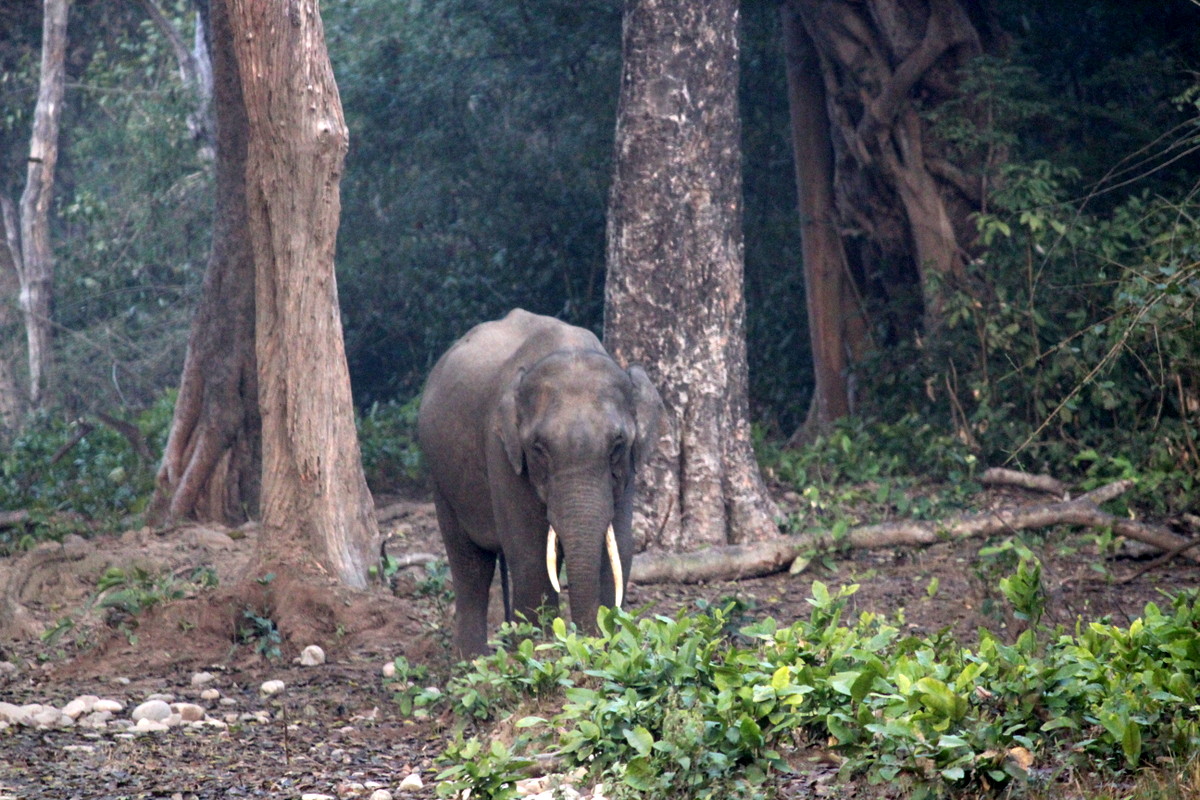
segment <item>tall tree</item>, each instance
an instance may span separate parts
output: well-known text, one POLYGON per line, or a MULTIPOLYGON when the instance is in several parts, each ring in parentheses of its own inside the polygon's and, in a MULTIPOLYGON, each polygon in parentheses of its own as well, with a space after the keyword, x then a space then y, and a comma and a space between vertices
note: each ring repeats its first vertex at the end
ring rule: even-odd
POLYGON ((832 0, 787 0, 782 10, 792 106, 793 139, 804 221, 807 288, 817 388, 812 421, 824 423, 849 411, 851 371, 845 359, 859 349, 863 340, 859 323, 846 327, 859 311, 849 289, 856 289, 875 315, 871 326, 893 339, 908 338, 938 325, 947 288, 968 289, 966 271, 975 238, 972 215, 982 207, 984 171, 981 164, 954 163, 926 115, 956 97, 963 66, 1003 42, 987 3, 969 3, 964 0, 868 0, 860 4, 832 0), (816 67, 823 85, 815 84, 816 67))
POLYGON ((605 343, 619 360, 644 364, 662 394, 672 424, 646 474, 652 487, 653 507, 642 510, 642 544, 677 550, 763 539, 777 533, 774 505, 768 496, 751 447, 747 394, 739 122, 737 110, 738 64, 738 6, 736 0, 627 0, 623 28, 623 62, 615 146, 615 175, 609 202, 605 343))
POLYGON ((801 236, 807 310, 814 375, 813 397, 807 421, 800 430, 813 432, 835 420, 852 413, 852 395, 848 373, 855 358, 861 353, 866 335, 864 319, 839 232, 834 201, 834 156, 819 58, 815 48, 792 3, 780 5, 783 34, 791 129, 801 225, 801 236))
POLYGON ((229 31, 246 113, 246 207, 255 272, 255 325, 259 405, 262 418, 262 523, 258 559, 260 563, 307 563, 310 557, 345 585, 366 586, 369 567, 378 559, 380 538, 372 500, 362 470, 344 351, 334 268, 334 252, 340 207, 338 189, 349 138, 326 48, 317 0, 298 0, 284 5, 253 0, 214 0, 214 6, 227 3, 229 31))
POLYGON ((45 0, 44 6, 39 89, 34 113, 26 182, 20 201, 18 231, 13 229, 12 214, 4 214, 6 237, 20 283, 20 305, 25 324, 28 353, 28 397, 31 405, 38 406, 42 403, 47 373, 51 358, 51 301, 53 289, 53 254, 50 242, 49 218, 58 154, 59 123, 65 84, 65 61, 70 0, 45 0))
POLYGON ((261 466, 261 426, 255 346, 255 270, 246 200, 247 137, 249 126, 225 3, 201 4, 201 24, 208 32, 212 66, 216 138, 215 211, 210 254, 201 298, 192 324, 171 429, 157 478, 156 492, 151 504, 151 517, 159 522, 189 518, 236 524, 258 514, 261 466))

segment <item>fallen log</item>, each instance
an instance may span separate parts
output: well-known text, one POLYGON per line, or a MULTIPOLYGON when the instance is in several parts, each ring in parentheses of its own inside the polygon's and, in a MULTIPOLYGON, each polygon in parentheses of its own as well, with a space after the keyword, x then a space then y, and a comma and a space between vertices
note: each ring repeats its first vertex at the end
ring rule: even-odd
POLYGON ((671 582, 691 583, 768 575, 785 569, 799 557, 812 552, 839 549, 876 549, 901 546, 926 546, 945 541, 973 538, 1063 524, 1097 528, 1110 527, 1116 534, 1148 544, 1164 552, 1173 552, 1200 564, 1200 551, 1188 548, 1189 540, 1163 527, 1119 517, 1102 510, 1098 506, 1129 490, 1134 484, 1129 480, 1122 480, 1098 488, 1076 498, 1047 504, 1008 507, 972 514, 957 515, 938 521, 908 521, 867 525, 851 529, 843 537, 836 539, 827 532, 768 540, 757 544, 720 547, 689 553, 665 553, 650 551, 635 555, 629 580, 643 584, 671 582))

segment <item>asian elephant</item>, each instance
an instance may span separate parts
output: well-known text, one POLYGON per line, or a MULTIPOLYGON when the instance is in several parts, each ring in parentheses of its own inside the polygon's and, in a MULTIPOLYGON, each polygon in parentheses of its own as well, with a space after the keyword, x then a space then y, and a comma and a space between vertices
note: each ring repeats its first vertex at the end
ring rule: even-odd
POLYGON ((499 557, 507 618, 515 611, 534 621, 540 606, 558 607, 558 548, 565 556, 572 619, 582 630, 594 632, 599 605, 620 605, 633 556, 632 511, 635 469, 655 447, 664 404, 641 367, 619 368, 592 332, 516 308, 502 319, 477 325, 451 347, 434 366, 425 387, 418 417, 418 438, 431 474, 436 512, 447 553, 456 596, 455 647, 462 658, 486 652, 489 587, 499 557))

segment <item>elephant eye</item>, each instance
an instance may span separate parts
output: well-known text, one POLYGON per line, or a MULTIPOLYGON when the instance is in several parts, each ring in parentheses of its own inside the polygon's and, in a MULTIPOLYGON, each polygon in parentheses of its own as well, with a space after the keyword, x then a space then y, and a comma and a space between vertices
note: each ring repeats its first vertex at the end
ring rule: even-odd
POLYGON ((623 462, 626 443, 623 436, 616 436, 610 452, 610 460, 613 466, 618 466, 623 462))

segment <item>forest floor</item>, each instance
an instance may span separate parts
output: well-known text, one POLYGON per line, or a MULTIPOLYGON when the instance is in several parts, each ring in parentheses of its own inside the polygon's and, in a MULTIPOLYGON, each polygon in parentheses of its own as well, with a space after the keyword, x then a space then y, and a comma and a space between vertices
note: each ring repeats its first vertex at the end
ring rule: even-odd
MULTIPOLYGON (((402 571, 390 592, 382 590, 347 596, 347 613, 335 619, 317 609, 306 624, 291 624, 292 637, 275 644, 259 623, 270 611, 220 593, 237 579, 254 546, 254 527, 235 530, 188 526, 165 531, 142 530, 50 545, 0 561, 0 598, 21 609, 0 638, 0 706, 39 703, 61 708, 74 698, 89 695, 119 701, 124 716, 150 696, 201 705, 210 724, 142 734, 112 723, 39 726, 0 723, 0 798, 299 798, 306 794, 334 797, 434 797, 438 767, 433 762, 446 745, 455 720, 412 721, 402 715, 380 670, 397 655, 446 675, 451 607, 437 597, 421 569, 402 571), (122 586, 137 605, 152 605, 155 593, 188 595, 133 616, 95 602, 101 577, 114 565, 130 575, 177 577, 136 595, 132 577, 122 586), (302 667, 291 659, 308 643, 325 648, 327 663, 302 667), (218 580, 217 588, 194 589, 189 582, 199 568, 218 580), (75 621, 49 642, 38 636, 65 618, 75 621), (259 688, 267 680, 283 681, 283 691, 268 695, 259 688), (416 773, 423 788, 401 791, 401 781, 416 773), (203 617, 214 613, 231 617, 218 626, 203 617), (277 644, 281 657, 264 657, 277 644)), ((659 614, 737 599, 749 618, 771 616, 784 623, 808 616, 811 581, 860 585, 847 610, 880 612, 920 636, 948 629, 970 647, 981 626, 1001 633, 1015 628, 996 585, 1012 565, 979 550, 989 542, 973 540, 915 549, 844 553, 817 559, 804 573, 697 585, 631 585, 625 607, 659 614)), ((1200 567, 1182 558, 1122 583, 1147 562, 1124 549, 1101 553, 1095 533, 1059 530, 1024 536, 1042 559, 1050 625, 1107 617, 1124 626, 1163 593, 1200 585, 1200 567)), ((817 748, 793 756, 800 770, 779 780, 780 797, 880 798, 900 795, 894 787, 838 783, 834 761, 817 748)), ((419 498, 388 502, 388 553, 441 551, 431 504, 419 498)), ((980 506, 1039 499, 1010 489, 980 499, 980 506)))

